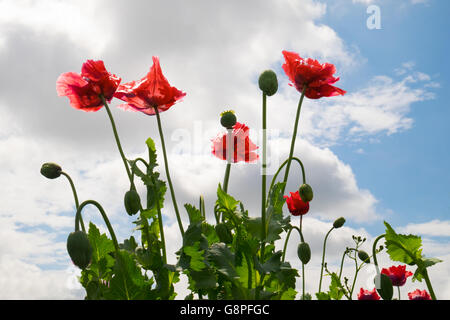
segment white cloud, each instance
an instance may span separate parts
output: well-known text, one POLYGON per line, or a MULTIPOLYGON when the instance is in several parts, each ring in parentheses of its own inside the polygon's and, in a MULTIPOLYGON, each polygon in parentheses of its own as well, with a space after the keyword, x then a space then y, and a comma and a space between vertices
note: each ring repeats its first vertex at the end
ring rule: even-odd
POLYGON ((450 237, 450 221, 443 221, 437 219, 423 223, 410 223, 403 227, 399 227, 399 232, 404 233, 408 233, 436 237, 442 236, 443 237, 450 237))
MULTIPOLYGON (((143 76, 150 66, 151 55, 159 55, 164 73, 172 84, 189 93, 183 101, 161 116, 170 154, 170 167, 183 220, 187 220, 182 203, 197 203, 199 194, 205 195, 208 208, 212 208, 218 183, 223 181, 224 162, 209 156, 209 140, 219 131, 218 114, 225 109, 236 109, 239 119, 255 130, 260 127, 260 93, 255 83, 260 72, 270 67, 279 69, 282 62, 281 50, 287 49, 337 64, 340 74, 361 62, 359 52, 348 46, 331 27, 316 22, 326 14, 326 5, 313 1, 305 1, 241 2, 237 11, 234 2, 223 2, 217 7, 207 0, 194 5, 179 0, 168 5, 163 1, 118 2, 96 1, 69 3, 57 1, 26 1, 0 2, 0 25, 4 31, 1 36, 0 67, 3 75, 0 87, 0 153, 2 206, 0 210, 0 273, 1 298, 82 298, 82 293, 69 284, 74 274, 66 271, 69 259, 65 250, 65 236, 72 230, 74 205, 70 188, 64 178, 49 181, 38 174, 41 163, 48 161, 58 162, 73 177, 81 201, 92 198, 103 204, 120 239, 129 234, 133 226, 121 207, 123 196, 129 185, 104 110, 89 114, 70 108, 67 99, 56 96, 55 81, 60 72, 79 71, 83 59, 98 57, 105 60, 108 70, 122 76, 124 82, 143 76), (175 140, 177 132, 190 141, 191 149, 180 149, 180 140, 175 140), (57 266, 58 270, 48 269, 48 265, 57 266)), ((316 249, 331 220, 344 214, 349 221, 366 222, 381 218, 376 209, 377 200, 369 190, 360 188, 351 168, 325 147, 337 143, 338 139, 385 132, 390 134, 409 128, 413 120, 408 117, 410 105, 423 99, 424 89, 411 89, 410 81, 379 77, 361 90, 329 101, 307 101, 303 107, 295 154, 300 156, 307 168, 308 179, 315 191, 315 199, 311 206, 308 236, 316 249)), ((269 127, 281 133, 270 142, 274 157, 286 158, 298 95, 294 88, 288 87, 284 76, 280 76, 280 93, 269 100, 269 127)), ((145 155, 145 138, 153 137, 160 151, 155 118, 116 110, 112 103, 113 112, 125 152, 129 157, 145 155)), ((240 197, 252 214, 259 212, 259 165, 236 165, 231 169, 230 192, 240 197)), ((168 253, 174 253, 181 244, 168 192, 164 210, 168 253)), ((94 220, 104 233, 105 227, 94 208, 86 208, 85 221, 94 220)), ((349 240, 335 233, 329 250, 330 256, 349 240)), ((288 190, 294 190, 302 179, 294 164, 288 190)), ((418 73, 414 79, 430 83, 418 73)), ((345 233, 365 231, 342 228, 345 233)), ((159 161, 162 171, 162 158, 159 154, 159 161)), ((169 254, 170 263, 175 257, 169 254)))

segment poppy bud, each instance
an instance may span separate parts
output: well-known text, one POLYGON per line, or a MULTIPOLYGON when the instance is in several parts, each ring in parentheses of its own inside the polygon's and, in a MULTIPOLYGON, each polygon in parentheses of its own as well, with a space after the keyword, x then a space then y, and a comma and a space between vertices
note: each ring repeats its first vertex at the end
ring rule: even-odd
POLYGON ((235 124, 236 124, 237 120, 237 119, 233 110, 228 110, 230 111, 225 111, 221 113, 221 117, 220 121, 222 126, 228 129, 232 129, 235 124))
POLYGON ((310 260, 311 256, 311 251, 309 246, 308 243, 304 242, 300 242, 297 249, 298 256, 300 260, 303 264, 307 264, 310 260))
POLYGON ((335 229, 339 228, 343 226, 346 220, 344 219, 346 218, 341 217, 337 219, 336 219, 333 224, 333 226, 335 229))
POLYGON ((376 275, 374 280, 378 294, 385 300, 391 300, 393 295, 393 286, 392 282, 388 276, 384 274, 381 273, 376 275))
POLYGON ((266 70, 260 75, 258 83, 259 83, 259 87, 263 92, 265 95, 270 96, 274 95, 277 91, 278 87, 278 83, 276 73, 271 70, 266 70))
POLYGON ((44 163, 41 168, 40 171, 40 173, 44 176, 49 179, 53 179, 57 178, 61 175, 62 169, 58 164, 52 163, 44 163))
POLYGON ((140 199, 139 195, 136 190, 131 190, 127 191, 124 197, 124 202, 125 208, 127 213, 131 216, 137 213, 140 209, 140 199))
POLYGON ((300 188, 299 189, 299 194, 301 198, 304 202, 310 202, 313 198, 313 191, 310 185, 306 184, 302 184, 300 188))
POLYGON ((233 237, 230 230, 228 229, 227 225, 223 223, 220 223, 215 226, 216 233, 218 236, 220 241, 224 243, 228 244, 232 243, 233 239, 233 237))
POLYGON ((368 254, 364 251, 362 250, 358 250, 358 255, 359 259, 366 263, 370 263, 370 258, 368 254))
POLYGON ((84 269, 90 264, 92 255, 92 247, 87 236, 85 232, 81 231, 76 231, 69 234, 67 241, 67 250, 72 261, 75 265, 82 269, 84 269))

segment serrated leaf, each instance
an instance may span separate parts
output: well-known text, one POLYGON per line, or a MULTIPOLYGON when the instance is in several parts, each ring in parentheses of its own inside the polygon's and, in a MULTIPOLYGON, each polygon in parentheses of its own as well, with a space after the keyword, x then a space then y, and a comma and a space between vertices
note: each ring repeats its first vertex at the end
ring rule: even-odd
POLYGON ((280 300, 295 300, 296 294, 297 296, 297 292, 294 288, 290 287, 282 293, 280 300))
POLYGON ((219 206, 229 211, 230 212, 235 212, 238 204, 240 203, 230 195, 226 193, 222 189, 220 183, 217 190, 218 202, 219 206))
POLYGON ((107 257, 109 253, 114 252, 115 248, 112 240, 107 237, 106 234, 100 234, 100 232, 96 225, 91 222, 89 226, 88 237, 93 250, 92 259, 93 263, 99 262, 102 258, 107 257))
POLYGON ((183 247, 183 251, 186 255, 190 257, 189 268, 195 271, 200 271, 206 267, 205 263, 204 262, 204 250, 200 250, 198 241, 197 243, 196 243, 192 246, 185 246, 183 247))
POLYGON ((188 214, 190 222, 190 224, 203 221, 203 217, 200 210, 199 210, 195 207, 189 204, 185 204, 184 206, 188 214))
POLYGON ((384 223, 386 227, 385 240, 387 251, 390 257, 394 261, 398 261, 403 263, 410 264, 415 263, 415 261, 422 259, 421 248, 422 244, 421 237, 414 235, 407 235, 397 234, 391 226, 386 222, 384 223))
POLYGON ((235 257, 228 247, 223 243, 215 243, 209 248, 208 253, 208 259, 211 260, 219 272, 231 280, 235 280, 238 276, 235 265, 234 266, 235 257))
POLYGON ((277 251, 266 261, 262 264, 259 263, 258 259, 255 259, 255 268, 262 274, 279 272, 281 267, 281 259, 282 253, 281 251, 277 251))

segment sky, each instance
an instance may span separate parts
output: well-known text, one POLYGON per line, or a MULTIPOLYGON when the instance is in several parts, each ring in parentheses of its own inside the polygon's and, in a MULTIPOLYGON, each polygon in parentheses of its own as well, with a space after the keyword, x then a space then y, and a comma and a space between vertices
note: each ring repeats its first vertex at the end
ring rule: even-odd
MULTIPOLYGON (((290 84, 282 69, 284 49, 334 64, 340 79, 335 85, 347 91, 344 96, 304 101, 294 154, 303 160, 308 181, 316 193, 310 210, 304 219, 304 235, 314 253, 307 269, 306 287, 308 292, 317 292, 323 238, 336 217, 344 216, 347 221, 344 227, 331 233, 326 253, 329 265, 336 268, 345 247, 352 245, 351 234, 368 238, 363 247, 368 252, 375 237, 384 232, 383 220, 389 222, 398 232, 422 236, 424 255, 444 260, 428 270, 438 299, 450 299, 450 214, 448 121, 450 112, 445 94, 449 85, 448 38, 450 2, 435 0, 339 0, 205 1, 114 1, 0 0, 0 200, 0 299, 84 299, 83 289, 76 283, 79 272, 72 264, 66 250, 66 240, 74 225, 74 205, 71 191, 66 179, 47 180, 38 173, 43 162, 57 162, 73 179, 81 200, 94 199, 104 205, 120 241, 132 235, 138 236, 121 200, 129 185, 105 109, 89 113, 72 108, 66 97, 57 97, 55 83, 61 72, 81 72, 81 66, 87 59, 102 60, 109 71, 121 77, 123 83, 142 78, 152 65, 152 56, 159 56, 163 73, 172 85, 187 93, 185 98, 161 115, 169 156, 169 164, 178 204, 197 203, 199 195, 204 195, 210 223, 218 183, 223 179, 226 164, 211 155, 211 139, 223 131, 219 122, 219 113, 233 108, 239 120, 250 127, 252 139, 260 146, 261 120, 261 94, 256 82, 262 70, 271 69, 278 73, 279 91, 268 99, 268 151, 271 171, 287 158, 299 94, 290 84)), ((111 106, 124 151, 129 159, 146 155, 145 139, 151 137, 156 141, 161 173, 165 177, 156 119, 141 113, 127 112, 115 107, 121 102, 113 99, 111 106)), ((255 217, 260 211, 260 163, 232 165, 229 190, 255 217)), ((174 252, 180 248, 181 241, 171 201, 168 195, 163 212, 170 263, 176 263, 174 252)), ((374 266, 369 264, 359 275, 356 288, 373 289, 374 266)), ((102 232, 108 233, 96 210, 86 208, 85 220, 95 222, 102 232)), ((293 166, 286 190, 295 191, 301 179, 299 170, 293 166)), ((299 268, 296 254, 296 239, 293 235, 288 247, 287 260, 299 268)), ((402 290, 403 296, 417 288, 426 289, 425 283, 409 281, 402 290)), ((386 253, 380 253, 379 261, 385 268, 399 263, 389 261, 386 253)), ((177 288, 181 300, 188 293, 183 276, 177 288)), ((345 265, 344 274, 353 275, 349 260, 345 265)), ((187 226, 187 215, 182 211, 182 220, 187 226)))

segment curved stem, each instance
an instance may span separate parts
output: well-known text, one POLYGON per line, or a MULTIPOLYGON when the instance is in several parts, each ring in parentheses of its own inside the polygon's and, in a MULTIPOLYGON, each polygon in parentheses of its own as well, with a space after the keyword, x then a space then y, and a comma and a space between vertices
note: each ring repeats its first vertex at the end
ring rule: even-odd
MULTIPOLYGON (((79 205, 79 202, 75 186, 71 178, 66 172, 62 171, 61 174, 62 175, 63 175, 67 178, 69 182, 73 193, 75 204, 76 209, 78 209, 79 205)), ((83 232, 86 232, 85 228, 84 223, 81 216, 80 217, 81 228, 83 232)))
MULTIPOLYGON (((286 159, 278 169, 274 176, 273 176, 269 189, 268 193, 270 194, 271 191, 275 183, 277 177, 280 172, 284 166, 288 163, 289 159, 286 159)), ((304 166, 302 162, 299 158, 293 156, 291 160, 294 160, 298 162, 301 168, 302 173, 302 177, 303 183, 304 185, 306 182, 306 178, 304 166)), ((267 204, 266 205, 267 207, 267 204)))
MULTIPOLYGON (((79 229, 79 220, 81 216, 81 211, 86 205, 91 204, 97 207, 97 208, 101 214, 104 221, 107 227, 113 242, 113 243, 117 257, 117 261, 124 272, 126 272, 126 270, 123 263, 121 253, 120 255, 120 250, 116 236, 112 226, 103 208, 97 201, 91 200, 86 200, 78 207, 75 219, 75 230, 78 231, 79 229)), ((130 300, 128 291, 128 287, 125 279, 123 279, 125 292, 127 300, 130 300)))
POLYGON ((385 234, 381 234, 383 235, 378 236, 374 241, 372 248, 372 254, 374 262, 374 266, 375 264, 377 274, 379 274, 380 273, 376 256, 376 245, 379 240, 384 237, 385 237, 385 234))
POLYGON ((319 286, 319 294, 321 291, 321 287, 323 274, 324 262, 325 257, 326 241, 329 235, 334 228, 333 226, 327 233, 324 240, 323 247, 323 254, 322 259, 321 270, 319 286))
POLYGON ((121 145, 119 137, 117 131, 114 119, 109 107, 108 104, 103 96, 104 95, 100 95, 100 99, 102 100, 103 105, 104 105, 109 117, 112 127, 114 135, 118 149, 123 161, 128 177, 133 188, 135 189, 134 184, 128 164, 121 145))
POLYGON ((400 290, 400 286, 397 286, 398 290, 398 300, 401 300, 400 290))
POLYGON ((296 117, 294 127, 289 156, 287 165, 283 181, 285 184, 283 188, 283 192, 284 192, 289 173, 291 161, 292 160, 295 143, 296 138, 297 134, 298 124, 299 121, 301 108, 305 93, 306 89, 306 86, 304 86, 302 92, 297 109, 296 117))
POLYGON ((158 108, 154 107, 157 120, 158 128, 162 146, 164 160, 166 173, 172 200, 176 216, 180 231, 182 236, 184 236, 184 231, 182 223, 179 212, 174 190, 170 176, 170 174, 169 170, 166 150, 163 132, 158 108))
POLYGON ((340 281, 342 275, 343 269, 343 267, 344 259, 348 251, 348 249, 347 247, 342 256, 340 267, 339 277, 338 277, 340 281))

